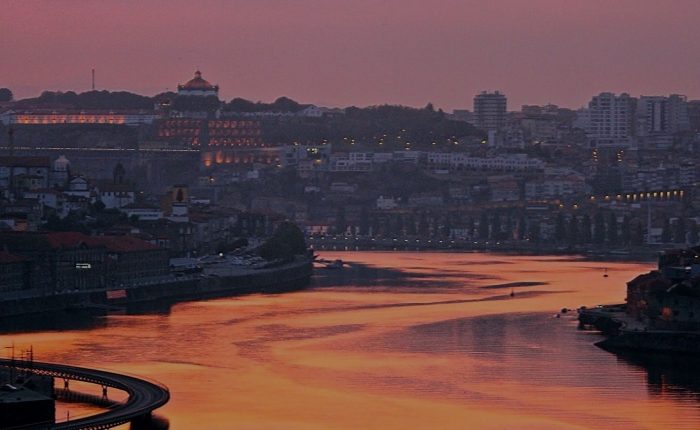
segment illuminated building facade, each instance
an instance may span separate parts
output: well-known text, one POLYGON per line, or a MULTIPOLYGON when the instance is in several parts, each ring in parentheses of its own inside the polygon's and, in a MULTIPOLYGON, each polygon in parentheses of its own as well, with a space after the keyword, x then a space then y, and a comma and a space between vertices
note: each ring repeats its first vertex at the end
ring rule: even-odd
POLYGON ((0 115, 0 121, 5 125, 15 124, 24 125, 48 125, 71 124, 108 124, 134 126, 153 123, 157 116, 153 113, 142 112, 107 111, 51 111, 34 110, 18 112, 14 111, 9 111, 0 115))
POLYGON ((159 121, 157 134, 160 139, 175 140, 192 148, 207 147, 232 148, 260 148, 265 146, 261 136, 261 122, 256 120, 208 119, 174 118, 159 121))

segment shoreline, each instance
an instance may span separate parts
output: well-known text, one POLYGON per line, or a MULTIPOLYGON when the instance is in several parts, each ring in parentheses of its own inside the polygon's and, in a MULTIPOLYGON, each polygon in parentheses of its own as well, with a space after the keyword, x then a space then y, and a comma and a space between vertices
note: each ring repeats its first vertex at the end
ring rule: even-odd
POLYGON ((659 251, 651 250, 645 253, 636 253, 622 254, 614 252, 588 252, 581 250, 566 250, 562 251, 540 250, 525 250, 505 247, 476 249, 462 248, 412 247, 376 247, 346 246, 344 247, 328 247, 312 248, 315 253, 319 254, 323 252, 395 252, 424 253, 422 252, 444 253, 453 253, 476 254, 480 253, 507 256, 525 256, 578 257, 583 260, 605 262, 605 261, 616 262, 638 262, 643 263, 654 262, 657 260, 659 251))
POLYGON ((169 305, 177 302, 256 293, 272 293, 290 291, 303 288, 310 284, 313 268, 312 259, 304 258, 271 268, 253 269, 218 268, 209 273, 181 278, 174 277, 166 281, 131 286, 109 290, 105 289, 93 290, 72 291, 50 294, 39 292, 0 299, 0 327, 10 319, 46 313, 94 311, 107 313, 111 311, 125 311, 130 307, 150 305, 169 305))

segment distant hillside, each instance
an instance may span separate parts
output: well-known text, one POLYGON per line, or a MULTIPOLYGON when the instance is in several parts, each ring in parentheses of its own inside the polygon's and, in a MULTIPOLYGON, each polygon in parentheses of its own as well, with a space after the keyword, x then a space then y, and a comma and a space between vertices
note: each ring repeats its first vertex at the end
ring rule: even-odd
POLYGON ((64 92, 59 92, 45 91, 38 97, 19 100, 15 104, 16 109, 44 107, 59 107, 79 109, 103 109, 152 110, 154 101, 153 98, 123 91, 113 92, 104 90, 100 91, 89 91, 78 94, 72 91, 64 92))

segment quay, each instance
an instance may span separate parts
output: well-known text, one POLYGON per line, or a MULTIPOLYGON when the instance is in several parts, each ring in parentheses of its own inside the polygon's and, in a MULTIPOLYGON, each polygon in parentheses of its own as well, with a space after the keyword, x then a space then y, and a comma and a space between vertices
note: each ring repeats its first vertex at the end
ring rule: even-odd
POLYGON ((658 269, 639 275, 627 283, 627 293, 624 305, 613 305, 579 309, 579 321, 582 326, 592 326, 606 335, 606 339, 596 344, 600 347, 609 350, 633 350, 696 355, 700 354, 700 247, 668 250, 658 255, 658 269))
POLYGON ((100 288, 48 293, 34 291, 6 293, 0 295, 0 314, 5 318, 9 318, 46 312, 55 312, 86 309, 105 310, 126 308, 131 305, 135 305, 159 302, 174 302, 255 293, 274 293, 295 290, 308 285, 313 271, 312 259, 304 256, 291 261, 261 268, 237 267, 221 263, 210 265, 201 273, 176 276, 172 274, 161 278, 136 280, 131 283, 109 289, 100 288))

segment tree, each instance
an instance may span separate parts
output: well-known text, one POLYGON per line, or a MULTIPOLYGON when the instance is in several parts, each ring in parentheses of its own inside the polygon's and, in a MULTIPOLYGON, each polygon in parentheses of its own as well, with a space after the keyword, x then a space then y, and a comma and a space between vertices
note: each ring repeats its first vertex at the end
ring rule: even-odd
POLYGON ((10 89, 6 88, 0 88, 0 102, 8 102, 13 100, 13 94, 10 89))
POLYGON ((594 227, 593 242, 597 244, 603 244, 605 240, 605 223, 603 215, 601 212, 597 212, 594 218, 594 227))
POLYGON ((90 215, 94 215, 101 212, 105 210, 106 205, 100 200, 95 201, 89 208, 90 215))
POLYGON ((229 103, 225 105, 224 110, 235 112, 254 112, 258 109, 254 102, 241 98, 233 98, 229 103))
POLYGON ((301 230, 296 224, 289 222, 283 222, 278 227, 271 237, 259 248, 259 255, 263 258, 268 260, 283 259, 287 260, 293 258, 294 256, 306 253, 307 247, 304 236, 301 230))
POLYGON ((271 107, 273 111, 284 112, 296 112, 302 110, 304 107, 297 102, 289 98, 282 96, 275 100, 271 107))

